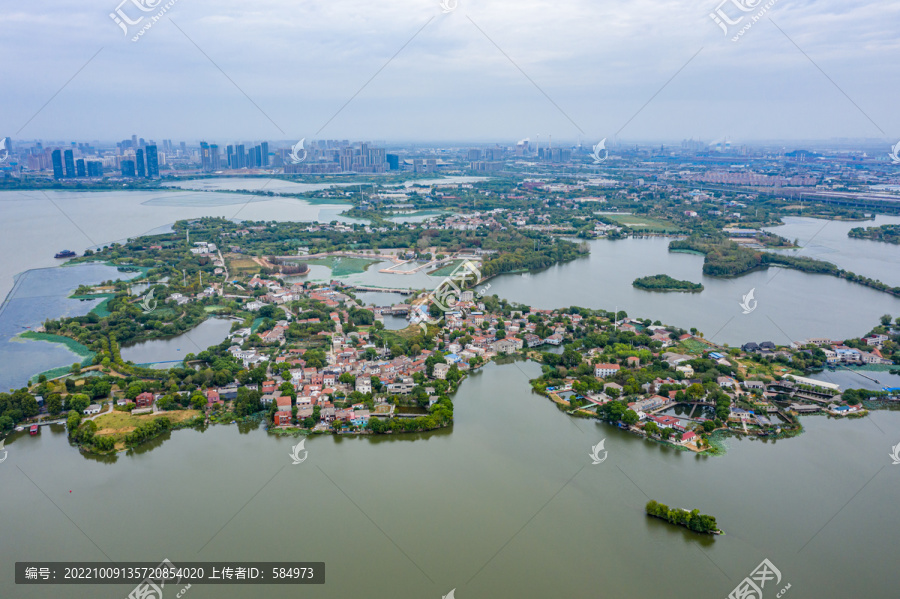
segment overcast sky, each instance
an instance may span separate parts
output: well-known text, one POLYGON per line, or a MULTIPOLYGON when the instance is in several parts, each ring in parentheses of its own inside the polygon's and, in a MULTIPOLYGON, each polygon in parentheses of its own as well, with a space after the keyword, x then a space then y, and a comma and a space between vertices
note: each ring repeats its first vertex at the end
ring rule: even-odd
POLYGON ((120 13, 140 22, 124 32, 110 17, 120 0, 6 0, 0 4, 1 81, 0 134, 23 140, 120 140, 134 134, 150 139, 230 141, 344 138, 348 139, 497 141, 503 143, 551 135, 556 140, 674 141, 693 137, 707 141, 726 137, 738 143, 767 139, 877 138, 893 143, 900 134, 900 2, 860 2, 846 0, 727 0, 720 13, 739 22, 726 33, 709 17, 721 0, 444 0, 456 8, 445 14, 436 0, 179 0, 134 43, 131 37, 167 4, 158 0, 125 0, 120 13), (731 38, 761 12, 766 12, 735 42, 731 38), (143 2, 156 8, 142 13, 135 4, 143 2))

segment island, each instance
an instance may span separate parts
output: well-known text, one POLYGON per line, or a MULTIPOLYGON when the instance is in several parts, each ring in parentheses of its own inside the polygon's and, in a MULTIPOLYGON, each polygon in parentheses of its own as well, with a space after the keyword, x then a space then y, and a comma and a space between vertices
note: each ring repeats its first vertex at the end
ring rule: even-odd
MULTIPOLYGON (((67 263, 102 262, 130 278, 78 287, 71 298, 102 300, 87 315, 49 319, 20 337, 66 344, 81 361, 32 376, 27 387, 0 394, 0 431, 42 420, 66 421, 72 439, 84 452, 109 453, 126 450, 178 428, 257 423, 274 435, 375 435, 423 432, 453 426, 453 398, 464 380, 490 362, 516 356, 542 365, 531 387, 573 418, 593 418, 674 450, 714 455, 723 453, 725 436, 782 439, 802 433, 801 416, 820 412, 835 417, 863 418, 870 410, 896 405, 897 391, 845 390, 810 377, 828 367, 891 369, 900 361, 900 333, 888 314, 864 337, 832 340, 817 338, 780 346, 762 338, 734 348, 705 339, 703 332, 601 308, 563 307, 540 309, 489 294, 491 278, 510 273, 532 271, 585 258, 593 245, 627 237, 678 235, 669 249, 703 254, 705 276, 736 276, 771 265, 829 274, 871 286, 882 285, 817 260, 767 250, 796 245, 762 230, 791 208, 760 201, 760 210, 744 216, 713 210, 721 198, 700 198, 710 209, 684 212, 682 201, 663 196, 647 204, 594 187, 592 198, 568 185, 510 178, 440 187, 412 185, 401 204, 377 185, 353 205, 366 220, 351 222, 262 222, 204 218, 176 222, 170 232, 138 237, 90 250, 67 263), (189 335, 209 318, 231 320, 227 338, 166 363, 138 364, 123 358, 123 348, 141 342, 189 335), (393 223, 397 208, 436 212, 425 222, 393 223), (380 287, 344 278, 377 269, 380 287), (432 288, 416 288, 408 283, 416 272, 432 276, 432 288), (632 213, 597 211, 597 204, 614 201, 632 213), (392 300, 364 300, 371 291, 395 294, 392 300), (328 280, 310 273, 310 265, 331 270, 328 280), (144 285, 141 297, 131 293, 136 282, 144 285), (408 318, 408 327, 396 328, 397 318, 408 318)), ((635 280, 635 286, 655 290, 699 291, 703 286, 661 274, 635 280)), ((333 189, 297 195, 311 201, 328 199, 333 189)))
POLYGON ((698 509, 690 510, 678 508, 671 508, 654 500, 650 500, 646 505, 646 512, 648 516, 659 518, 672 524, 685 527, 694 532, 709 534, 724 534, 717 526, 715 517, 707 515, 700 514, 698 509))
POLYGON ((877 227, 858 227, 851 229, 848 233, 848 237, 858 239, 864 239, 893 244, 895 245, 900 244, 900 225, 892 224, 888 224, 877 227))
POLYGON ((651 291, 666 291, 701 292, 704 288, 702 284, 684 280, 679 280, 664 274, 648 276, 638 278, 633 281, 633 286, 640 289, 651 291))

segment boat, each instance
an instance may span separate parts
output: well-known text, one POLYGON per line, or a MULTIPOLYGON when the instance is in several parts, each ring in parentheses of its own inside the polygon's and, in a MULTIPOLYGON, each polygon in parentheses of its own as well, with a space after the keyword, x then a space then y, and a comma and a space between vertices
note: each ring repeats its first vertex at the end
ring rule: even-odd
POLYGON ((39 431, 39 425, 35 424, 32 424, 30 428, 30 434, 33 435, 37 435, 39 431))
POLYGON ((54 258, 58 259, 74 257, 78 254, 70 250, 63 250, 55 254, 54 258))
POLYGON ((18 426, 14 429, 18 432, 20 432, 24 430, 24 427, 20 426, 18 426))

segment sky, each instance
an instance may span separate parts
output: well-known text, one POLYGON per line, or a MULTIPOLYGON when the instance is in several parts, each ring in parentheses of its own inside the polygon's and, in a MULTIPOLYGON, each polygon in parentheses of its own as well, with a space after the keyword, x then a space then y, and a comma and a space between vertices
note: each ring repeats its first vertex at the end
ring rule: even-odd
POLYGON ((330 139, 409 141, 453 140, 512 144, 527 137, 592 144, 605 137, 610 143, 729 139, 738 144, 771 139, 900 139, 900 112, 896 109, 900 84, 900 3, 839 0, 444 0, 334 0, 111 0, 7 1, 0 3, 0 82, 0 135, 19 140, 120 140, 134 135, 155 140, 216 141, 330 139), (136 22, 120 28, 109 14, 136 22))

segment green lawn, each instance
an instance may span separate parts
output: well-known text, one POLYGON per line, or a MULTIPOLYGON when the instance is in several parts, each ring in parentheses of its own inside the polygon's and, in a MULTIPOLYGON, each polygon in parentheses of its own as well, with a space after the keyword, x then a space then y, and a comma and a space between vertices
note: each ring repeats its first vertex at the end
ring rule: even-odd
POLYGON ((665 221, 646 216, 630 214, 604 214, 603 216, 608 218, 618 223, 633 229, 655 232, 677 232, 681 231, 680 227, 665 221))
POLYGON ((46 333, 40 333, 32 331, 25 331, 18 336, 25 339, 64 344, 69 350, 83 358, 92 359, 95 353, 82 344, 70 338, 62 336, 46 333))
POLYGON ((433 276, 449 276, 458 266, 464 262, 463 260, 454 260, 442 267, 433 271, 429 272, 428 275, 433 276))
POLYGON ((116 294, 110 293, 105 293, 101 294, 75 295, 69 297, 69 299, 84 300, 91 300, 102 299, 102 301, 92 308, 90 312, 93 313, 102 318, 109 316, 111 313, 107 310, 107 306, 110 300, 114 298, 116 294))
MULTIPOLYGON (((380 261, 379 259, 370 259, 350 257, 335 257, 317 258, 305 261, 311 265, 316 265, 325 266, 331 269, 333 276, 339 277, 362 273, 366 271, 368 267, 380 261)), ((303 261, 301 256, 298 260, 303 261)))

